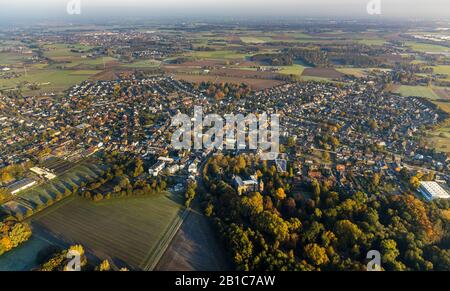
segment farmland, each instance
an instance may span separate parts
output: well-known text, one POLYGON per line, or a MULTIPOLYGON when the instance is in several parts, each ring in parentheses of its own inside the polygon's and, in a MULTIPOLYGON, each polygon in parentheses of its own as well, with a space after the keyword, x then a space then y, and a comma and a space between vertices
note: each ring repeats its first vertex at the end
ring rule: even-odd
MULTIPOLYGON (((430 133, 429 142, 430 140, 433 144, 434 148, 439 151, 446 152, 450 152, 450 126, 444 126, 430 133)), ((450 103, 448 102, 435 102, 440 108, 448 113, 450 113, 450 103)))
POLYGON ((440 98, 436 94, 431 87, 419 86, 412 86, 402 85, 394 92, 406 97, 411 96, 428 98, 429 99, 434 100, 440 98))
POLYGON ((198 58, 205 59, 239 59, 243 60, 245 58, 249 56, 250 55, 235 52, 230 50, 220 50, 216 51, 195 51, 188 55, 198 58))
POLYGON ((163 271, 214 271, 229 270, 233 268, 221 249, 221 244, 215 236, 214 230, 207 217, 196 211, 191 212, 175 237, 167 251, 157 265, 156 270, 163 271))
POLYGON ((172 226, 179 220, 183 210, 180 197, 167 193, 162 193, 148 198, 135 198, 114 200, 96 203, 85 200, 77 196, 73 196, 35 216, 31 220, 33 228, 48 232, 66 244, 81 243, 89 253, 100 259, 106 259, 120 267, 126 266, 133 269, 145 269, 158 256, 154 255, 162 248, 160 242, 164 240, 172 226))
POLYGON ((118 60, 112 57, 88 58, 83 52, 94 48, 89 46, 58 44, 41 44, 44 56, 48 58, 49 62, 29 64, 29 60, 32 54, 5 53, 0 53, 0 65, 6 65, 11 66, 12 72, 18 74, 18 77, 9 79, 0 79, 0 90, 13 89, 20 86, 26 94, 47 93, 58 93, 99 73, 108 66, 119 64, 118 60), (25 85, 34 83, 39 88, 30 88, 25 85), (74 52, 74 48, 81 52, 74 52))
POLYGON ((412 50, 422 52, 443 53, 441 52, 448 53, 450 52, 450 48, 448 47, 432 44, 428 44, 416 42, 406 42, 406 46, 407 44, 412 50))
POLYGON ((434 66, 433 69, 435 74, 439 74, 446 75, 448 76, 443 80, 450 81, 450 66, 434 66))
POLYGON ((279 72, 282 74, 291 75, 302 75, 302 74, 305 69, 307 67, 302 65, 296 64, 289 66, 283 66, 279 72))

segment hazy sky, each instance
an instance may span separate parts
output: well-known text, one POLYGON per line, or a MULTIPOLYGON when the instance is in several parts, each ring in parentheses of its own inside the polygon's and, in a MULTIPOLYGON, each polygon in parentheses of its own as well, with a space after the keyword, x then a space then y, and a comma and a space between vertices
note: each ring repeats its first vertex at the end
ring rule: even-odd
MULTIPOLYGON (((174 15, 181 16, 200 16, 217 15, 230 17, 235 16, 260 16, 264 15, 280 17, 284 15, 288 16, 333 17, 369 17, 366 11, 367 4, 372 0, 80 0, 81 4, 81 15, 86 17, 103 16, 116 16, 122 13, 127 16, 133 15, 166 16, 174 15)), ((388 17, 428 18, 435 17, 450 19, 450 0, 379 0, 381 4, 381 15, 388 17)), ((72 0, 0 0, 0 17, 12 18, 43 17, 77 17, 66 13, 66 5, 72 0)))

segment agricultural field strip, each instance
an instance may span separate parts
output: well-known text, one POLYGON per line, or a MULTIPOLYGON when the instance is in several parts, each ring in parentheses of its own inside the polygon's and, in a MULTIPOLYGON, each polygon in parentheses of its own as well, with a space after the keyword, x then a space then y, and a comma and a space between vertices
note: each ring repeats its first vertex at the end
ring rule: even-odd
POLYGON ((142 269, 145 271, 152 271, 154 270, 173 240, 175 236, 178 232, 186 218, 190 215, 190 209, 185 209, 181 215, 181 216, 177 215, 172 223, 170 228, 166 230, 165 234, 163 236, 155 248, 149 255, 142 265, 142 269))

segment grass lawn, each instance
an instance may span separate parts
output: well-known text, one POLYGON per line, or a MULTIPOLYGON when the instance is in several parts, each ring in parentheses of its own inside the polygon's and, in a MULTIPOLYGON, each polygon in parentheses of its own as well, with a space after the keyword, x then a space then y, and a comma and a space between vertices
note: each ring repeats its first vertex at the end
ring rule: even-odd
POLYGON ((432 89, 431 87, 419 86, 412 86, 402 85, 394 92, 400 94, 404 97, 412 96, 428 98, 432 100, 439 99, 439 98, 432 89))
POLYGON ((120 267, 127 266, 136 269, 140 269, 147 265, 154 254, 158 249, 160 241, 165 239, 166 233, 179 218, 183 209, 181 198, 169 193, 161 193, 154 196, 142 198, 135 198, 112 200, 96 203, 75 196, 70 198, 70 201, 63 201, 60 205, 56 204, 32 218, 32 228, 45 229, 65 242, 70 244, 79 243, 83 245, 88 252, 101 259, 108 259, 120 267))

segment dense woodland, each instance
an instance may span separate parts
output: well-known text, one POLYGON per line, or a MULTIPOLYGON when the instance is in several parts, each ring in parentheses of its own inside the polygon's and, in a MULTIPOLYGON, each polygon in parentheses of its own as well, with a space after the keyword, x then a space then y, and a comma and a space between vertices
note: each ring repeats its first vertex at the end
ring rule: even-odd
POLYGON ((292 191, 292 168, 285 173, 278 173, 275 166, 262 162, 251 156, 241 156, 235 157, 219 155, 210 159, 203 170, 206 192, 204 199, 206 215, 212 216, 238 270, 366 270, 366 255, 371 250, 378 250, 382 256, 382 270, 449 270, 450 262, 450 218, 450 201, 437 201, 427 204, 409 193, 397 196, 382 196, 376 192, 349 194, 329 189, 327 184, 314 181, 303 181, 305 191, 292 191), (232 175, 238 174, 244 177, 256 173, 264 181, 265 187, 263 193, 251 193, 239 196, 231 185, 232 175))

